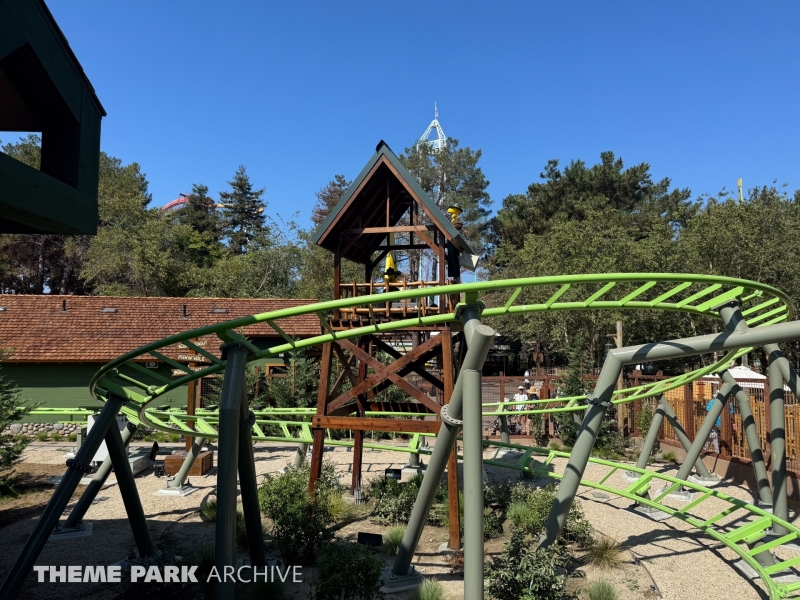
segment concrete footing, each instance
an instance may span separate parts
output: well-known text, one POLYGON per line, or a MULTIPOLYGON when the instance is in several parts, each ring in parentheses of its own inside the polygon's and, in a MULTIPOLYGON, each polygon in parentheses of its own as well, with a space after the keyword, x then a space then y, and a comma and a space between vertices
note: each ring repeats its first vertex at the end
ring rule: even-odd
MULTIPOLYGON (((780 583, 792 583, 800 581, 800 577, 794 572, 788 569, 771 574, 770 576, 773 581, 780 583)), ((734 567, 742 573, 747 579, 752 580, 759 578, 758 573, 747 563, 743 560, 740 560, 734 563, 734 567)))
POLYGON ((632 511, 651 519, 657 521, 661 521, 669 519, 671 517, 668 513, 646 506, 636 504, 632 509, 632 511))
POLYGON ((418 588, 421 584, 424 578, 421 573, 417 572, 413 566, 411 566, 407 575, 394 575, 391 567, 384 568, 381 575, 383 583, 381 588, 381 592, 386 593, 392 593, 412 590, 418 588))
POLYGON ((81 522, 77 527, 69 528, 58 526, 50 535, 49 541, 57 541, 80 538, 91 537, 93 533, 93 522, 81 522))

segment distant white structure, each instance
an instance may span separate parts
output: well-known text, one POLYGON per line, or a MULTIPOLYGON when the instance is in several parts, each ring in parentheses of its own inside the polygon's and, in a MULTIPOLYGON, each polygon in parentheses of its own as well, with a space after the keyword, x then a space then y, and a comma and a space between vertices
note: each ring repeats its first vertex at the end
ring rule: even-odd
POLYGON ((437 151, 446 146, 446 137, 438 120, 438 109, 435 102, 435 114, 433 120, 420 138, 418 143, 426 143, 431 145, 435 151, 437 151), (435 129, 436 134, 436 138, 431 140, 430 138, 431 134, 435 129))

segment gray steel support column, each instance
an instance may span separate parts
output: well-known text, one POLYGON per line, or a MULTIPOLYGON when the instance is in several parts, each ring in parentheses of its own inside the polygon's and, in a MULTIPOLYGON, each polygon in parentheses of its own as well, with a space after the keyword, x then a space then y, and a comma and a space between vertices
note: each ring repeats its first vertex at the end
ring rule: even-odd
POLYGON ((409 456, 409 464, 408 462, 409 467, 413 468, 417 468, 421 467, 420 458, 420 457, 418 453, 410 453, 409 456))
MULTIPOLYGON (((748 394, 737 385, 733 386, 732 392, 738 404, 756 481, 760 503, 772 506, 773 499, 762 450, 748 394)), ((721 373, 721 380, 735 385, 735 380, 727 370, 721 373)))
MULTIPOLYGON (((215 536, 215 563, 218 573, 223 574, 225 567, 234 567, 236 560, 236 544, 235 540, 237 495, 237 470, 241 401, 243 392, 247 350, 242 344, 231 344, 222 347, 226 357, 226 367, 219 413, 218 440, 217 509, 215 536)), ((227 581, 223 579, 214 585, 214 599, 219 600, 226 600, 235 596, 235 581, 227 581)))
POLYGON ((309 444, 305 443, 300 443, 297 448, 294 455, 293 460, 293 464, 294 468, 299 468, 304 462, 307 451, 309 444))
MULTIPOLYGON (((79 499, 76 505, 68 516, 64 524, 63 528, 67 528, 72 529, 78 526, 98 494, 105 484, 112 469, 112 463, 109 455, 95 473, 92 479, 79 499)), ((129 422, 121 436, 124 446, 127 447, 137 428, 133 423, 129 422)))
POLYGON ((143 509, 129 461, 119 429, 112 424, 106 431, 105 439, 108 453, 113 465, 118 487, 120 492, 140 557, 155 556, 155 551, 143 509))
POLYGON ((482 397, 481 372, 473 369, 461 370, 459 380, 463 379, 463 417, 462 436, 464 447, 463 456, 464 507, 464 600, 484 600, 484 579, 483 574, 484 552, 484 494, 481 401, 482 397))
POLYGON ((662 423, 666 413, 664 405, 668 405, 668 402, 662 393, 658 401, 658 405, 650 425, 647 436, 643 443, 637 463, 636 467, 640 469, 646 469, 648 461, 657 440, 659 429, 662 423))
POLYGON ((592 395, 587 398, 589 404, 581 426, 578 430, 576 439, 546 523, 545 530, 538 543, 538 548, 547 547, 556 541, 562 531, 582 478, 607 409, 611 404, 611 399, 623 364, 612 351, 608 352, 592 395))
POLYGON ((68 469, 52 496, 34 529, 0 587, 0 598, 13 598, 17 595, 65 508, 80 481, 90 468, 90 462, 97 451, 110 425, 116 427, 115 416, 126 401, 110 393, 108 398, 92 428, 73 459, 67 460, 68 469))
MULTIPOLYGON (((788 509, 786 452, 785 425, 784 380, 776 362, 779 358, 774 351, 769 356, 768 379, 770 391, 769 400, 770 424, 770 436, 772 479, 773 515, 788 522, 788 509)), ((773 535, 785 535, 789 532, 780 525, 773 525, 773 535)))
MULTIPOLYGON (((447 414, 448 420, 443 419, 426 471, 396 558, 391 571, 394 576, 402 576, 408 574, 413 556, 416 549, 437 490, 439 486, 453 448, 457 440, 459 425, 454 422, 461 419, 464 382, 459 375, 449 402, 442 410, 447 414)), ((464 332, 468 348, 460 372, 470 369, 477 370, 481 369, 494 338, 494 330, 480 322, 480 306, 469 305, 461 308, 461 319, 464 324, 464 332)))
POLYGON ((241 490, 242 504, 250 556, 252 565, 260 567, 266 565, 266 559, 260 509, 258 501, 258 490, 253 449, 252 434, 252 427, 255 422, 255 416, 250 410, 247 394, 243 392, 241 403, 238 460, 239 481, 241 490))
POLYGON ((733 387, 730 383, 723 381, 717 393, 712 401, 712 405, 697 434, 694 441, 683 462, 676 476, 677 479, 686 480, 688 477, 694 464, 699 458, 703 448, 708 439, 717 419, 719 418, 730 396, 733 387))
MULTIPOLYGON (((692 443, 673 411, 668 402, 664 408, 666 417, 675 432, 676 436, 682 445, 687 455, 691 448, 692 443)), ((702 478, 712 478, 711 473, 699 457, 694 464, 697 474, 702 478)))
POLYGON ((502 443, 511 444, 510 439, 507 422, 507 417, 503 416, 499 417, 501 440, 502 443))
POLYGON ((205 442, 205 438, 201 437, 195 437, 191 449, 187 454, 178 472, 175 476, 173 480, 169 482, 167 488, 182 488, 188 476, 189 472, 193 466, 205 442))

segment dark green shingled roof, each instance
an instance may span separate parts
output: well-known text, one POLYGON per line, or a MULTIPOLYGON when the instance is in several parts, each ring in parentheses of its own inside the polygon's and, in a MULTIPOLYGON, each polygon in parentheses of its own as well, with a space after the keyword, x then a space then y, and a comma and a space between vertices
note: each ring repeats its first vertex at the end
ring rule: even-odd
MULTIPOLYGON (((418 181, 403 165, 385 142, 381 141, 376 147, 376 151, 327 217, 314 232, 312 239, 316 243, 333 251, 333 240, 328 239, 334 232, 333 224, 347 213, 352 212, 354 217, 365 218, 365 206, 352 204, 353 196, 379 161, 383 158, 390 164, 407 188, 419 199, 431 217, 435 226, 446 234, 458 251, 473 254, 472 250, 460 231, 455 228, 448 217, 421 187, 418 181)), ((385 211, 376 217, 374 223, 361 221, 361 227, 385 226, 385 211)), ((392 214, 392 226, 398 221, 404 210, 400 209, 392 214)), ((356 257, 349 258, 362 262, 356 257)))

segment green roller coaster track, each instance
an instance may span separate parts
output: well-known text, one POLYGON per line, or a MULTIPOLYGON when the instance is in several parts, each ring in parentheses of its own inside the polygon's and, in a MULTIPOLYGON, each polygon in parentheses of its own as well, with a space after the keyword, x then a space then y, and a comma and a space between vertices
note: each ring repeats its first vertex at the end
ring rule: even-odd
MULTIPOLYGON (((422 325, 439 325, 456 321, 455 313, 427 315, 371 324, 335 332, 328 323, 329 311, 414 299, 457 294, 468 304, 484 298, 483 318, 561 310, 666 310, 719 318, 714 308, 728 300, 739 299, 750 326, 768 325, 793 319, 793 306, 786 295, 773 287, 740 279, 702 275, 637 273, 580 275, 494 281, 403 291, 330 301, 246 317, 189 331, 154 342, 124 355, 102 367, 92 378, 90 388, 92 396, 104 402, 109 393, 128 400, 122 412, 132 420, 168 433, 191 434, 208 438, 217 438, 218 417, 214 411, 199 410, 193 417, 183 411, 156 409, 153 403, 162 395, 193 380, 225 371, 225 361, 193 343, 191 339, 215 333, 223 343, 240 342, 251 350, 248 360, 255 360, 338 340, 422 325), (305 314, 318 314, 327 333, 304 339, 291 339, 275 321, 305 314), (268 323, 286 342, 262 351, 235 330, 256 323, 268 323), (212 362, 206 369, 194 371, 164 355, 163 349, 180 342, 212 362), (147 370, 135 361, 153 356, 186 374, 170 379, 147 370), (119 371, 122 366, 158 379, 162 385, 155 387, 119 371)), ((800 564, 800 556, 764 568, 753 556, 800 539, 800 529, 751 504, 697 484, 593 457, 590 462, 610 469, 599 481, 584 479, 582 485, 622 497, 686 522, 731 549, 759 575, 772 599, 791 597, 800 590, 800 583, 780 583, 772 576, 800 564), (680 486, 689 489, 698 496, 678 510, 661 502, 680 486), (641 474, 638 480, 622 488, 613 486, 612 475, 622 470, 641 474), (707 513, 711 502, 721 502, 724 508, 707 517, 695 514, 704 503, 707 513), (766 537, 776 524, 789 532, 773 540, 766 537), (744 510, 750 521, 731 523, 729 515, 744 510), (656 482, 664 485, 651 500, 647 494, 656 482)), ((254 410, 253 440, 311 443, 310 420, 315 408, 254 410), (281 436, 265 435, 267 425, 281 429, 281 436)), ((718 362, 686 374, 614 392, 614 405, 655 396, 725 368, 735 358, 749 351, 750 347, 730 352, 718 362)), ((489 464, 558 479, 562 476, 553 469, 555 458, 568 458, 568 453, 486 440, 485 444, 517 450, 522 454, 516 463, 485 460, 489 464)), ((527 402, 526 410, 500 409, 501 403, 484 404, 484 416, 519 415, 586 410, 585 395, 527 402)), ((366 443, 365 447, 421 454, 429 452, 421 443, 427 435, 417 433, 405 447, 366 443)), ((80 420, 92 411, 39 408, 34 414, 80 420)), ((380 413, 367 416, 418 416, 405 413, 380 413)), ((325 445, 351 445, 346 441, 327 439, 325 445)))

